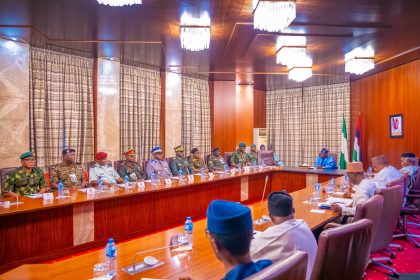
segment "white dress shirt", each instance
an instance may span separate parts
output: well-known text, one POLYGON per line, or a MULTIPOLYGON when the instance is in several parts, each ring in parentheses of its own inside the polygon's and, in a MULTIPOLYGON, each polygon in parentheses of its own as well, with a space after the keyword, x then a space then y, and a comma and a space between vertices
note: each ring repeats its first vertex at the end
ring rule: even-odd
POLYGON ((379 172, 374 175, 373 182, 375 183, 377 191, 378 190, 386 187, 386 183, 387 184, 393 181, 400 179, 403 174, 398 170, 394 167, 389 165, 385 167, 379 172))
POLYGON ((355 192, 352 196, 353 201, 351 207, 341 206, 343 215, 354 216, 355 212, 357 206, 365 202, 370 198, 374 196, 376 188, 376 186, 374 182, 370 179, 363 179, 360 183, 359 185, 354 185, 353 188, 355 192))
POLYGON ((120 178, 119 174, 117 173, 113 167, 109 167, 108 165, 104 165, 102 166, 97 163, 92 167, 90 168, 89 173, 89 182, 91 182, 97 180, 100 175, 102 179, 102 181, 111 184, 117 184, 116 179, 120 178))
POLYGON ((277 225, 272 226, 263 232, 259 234, 252 240, 250 250, 251 257, 253 261, 264 259, 268 259, 274 262, 276 262, 286 258, 294 254, 298 250, 308 253, 308 261, 306 279, 310 279, 317 251, 317 243, 312 232, 305 221, 298 219, 299 220, 291 219, 277 225))

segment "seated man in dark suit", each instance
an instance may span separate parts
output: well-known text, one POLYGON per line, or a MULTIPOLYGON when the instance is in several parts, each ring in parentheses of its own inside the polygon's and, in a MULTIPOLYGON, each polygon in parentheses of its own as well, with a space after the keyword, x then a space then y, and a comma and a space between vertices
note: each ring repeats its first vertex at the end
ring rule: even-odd
POLYGON ((207 234, 211 242, 212 247, 218 259, 222 261, 226 270, 225 280, 236 280, 243 279, 252 275, 272 264, 271 260, 260 260, 256 262, 252 262, 249 251, 252 237, 253 237, 253 224, 250 209, 243 205, 235 202, 219 200, 213 200, 210 204, 207 210, 207 234))

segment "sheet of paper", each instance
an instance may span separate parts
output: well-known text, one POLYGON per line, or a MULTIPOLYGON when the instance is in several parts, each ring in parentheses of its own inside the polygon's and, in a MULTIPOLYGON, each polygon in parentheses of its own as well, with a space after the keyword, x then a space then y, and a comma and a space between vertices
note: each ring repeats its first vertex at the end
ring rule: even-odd
POLYGON ((326 212, 326 210, 315 209, 311 209, 310 211, 311 213, 315 213, 322 214, 326 212))

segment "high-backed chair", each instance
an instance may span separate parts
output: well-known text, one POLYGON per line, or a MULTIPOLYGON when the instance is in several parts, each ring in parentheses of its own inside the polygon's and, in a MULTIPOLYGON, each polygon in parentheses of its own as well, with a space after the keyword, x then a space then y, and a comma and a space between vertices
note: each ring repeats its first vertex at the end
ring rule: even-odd
POLYGON ((114 161, 114 168, 118 173, 121 166, 124 161, 125 160, 116 160, 118 161, 114 161))
POLYGON ((224 158, 226 163, 230 168, 231 166, 230 162, 233 152, 225 152, 224 154, 224 158))
POLYGON ((338 157, 337 154, 333 153, 328 154, 333 158, 336 163, 338 164, 337 159, 338 161, 338 157))
POLYGON ((170 167, 171 162, 173 158, 174 157, 170 157, 165 159, 169 167, 170 167))
POLYGON ((384 200, 383 196, 379 195, 375 195, 369 199, 365 202, 357 206, 353 222, 364 219, 370 219, 373 223, 372 233, 373 239, 375 239, 379 228, 382 216, 384 204, 384 200))
POLYGON ((258 280, 262 279, 267 280, 306 280, 306 274, 308 258, 307 253, 300 251, 298 251, 292 255, 284 260, 277 262, 271 265, 259 272, 251 276, 246 278, 245 280, 258 280))
POLYGON ((372 232, 373 226, 373 222, 367 219, 363 219, 352 223, 325 230, 320 234, 318 244, 318 249, 312 274, 310 280, 327 280, 334 279, 347 280, 362 279, 365 270, 368 263, 371 243, 373 237, 372 232))
POLYGON ((4 181, 7 174, 16 169, 18 167, 7 167, 9 168, 4 168, 0 169, 0 183, 1 181, 0 188, 0 195, 3 191, 4 181))
POLYGON ((274 156, 274 152, 272 151, 259 151, 258 153, 258 157, 259 161, 260 163, 260 161, 269 166, 271 166, 275 165, 274 156))
MULTIPOLYGON (((372 244, 371 253, 375 253, 380 252, 387 249, 387 247, 391 242, 393 238, 393 232, 397 224, 400 213, 402 207, 404 196, 404 185, 397 185, 379 190, 378 194, 383 196, 384 200, 384 207, 382 213, 381 221, 378 230, 377 234, 372 244)), ((370 260, 373 265, 376 265, 391 271, 394 276, 398 276, 397 270, 380 262, 387 262, 388 264, 392 264, 391 258, 387 257, 380 257, 378 258, 371 258, 370 260)), ((390 255, 393 257, 393 254, 390 255)))
POLYGON ((210 156, 210 154, 206 154, 208 155, 205 155, 204 160, 206 164, 207 165, 208 165, 208 161, 210 156))

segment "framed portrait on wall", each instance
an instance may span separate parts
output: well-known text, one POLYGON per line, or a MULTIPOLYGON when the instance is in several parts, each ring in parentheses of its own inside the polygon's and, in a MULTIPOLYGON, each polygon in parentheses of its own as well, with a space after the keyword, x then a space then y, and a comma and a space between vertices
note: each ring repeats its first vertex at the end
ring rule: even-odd
POLYGON ((390 137, 393 138, 403 138, 404 133, 403 126, 403 116, 402 114, 399 114, 395 115, 391 115, 390 118, 390 137))

